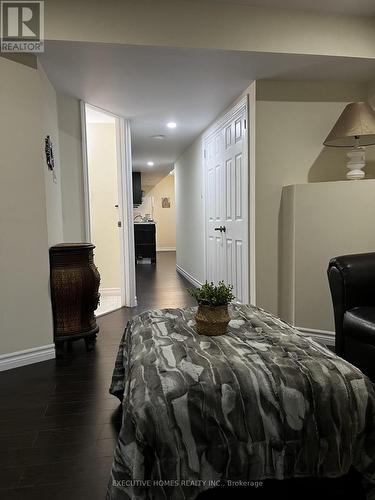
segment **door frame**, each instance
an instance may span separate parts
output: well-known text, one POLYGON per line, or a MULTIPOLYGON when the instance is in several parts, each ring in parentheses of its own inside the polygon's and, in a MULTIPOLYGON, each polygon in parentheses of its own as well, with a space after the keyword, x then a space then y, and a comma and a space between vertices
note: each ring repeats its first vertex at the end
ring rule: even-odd
POLYGON ((136 291, 134 238, 133 223, 133 211, 131 137, 130 122, 122 117, 113 113, 84 101, 80 101, 81 115, 82 147, 83 182, 84 194, 84 216, 86 241, 91 241, 90 199, 87 146, 87 136, 86 107, 92 108, 111 116, 115 119, 117 164, 118 198, 118 206, 119 221, 121 225, 119 229, 120 251, 120 269, 121 306, 132 307, 137 306, 136 291))
POLYGON ((239 98, 217 118, 209 128, 204 133, 202 139, 203 193, 204 199, 204 268, 205 280, 207 280, 208 271, 207 266, 208 251, 207 248, 207 237, 208 233, 207 226, 207 210, 208 192, 206 170, 206 160, 205 156, 206 144, 209 138, 228 121, 232 119, 235 115, 242 107, 246 106, 247 112, 247 118, 246 131, 247 135, 244 153, 245 166, 247 166, 247 174, 248 184, 247 189, 248 199, 247 222, 247 247, 245 252, 248 259, 248 293, 249 303, 256 305, 256 266, 255 253, 256 249, 255 242, 255 107, 256 103, 255 94, 255 82, 253 82, 239 98))

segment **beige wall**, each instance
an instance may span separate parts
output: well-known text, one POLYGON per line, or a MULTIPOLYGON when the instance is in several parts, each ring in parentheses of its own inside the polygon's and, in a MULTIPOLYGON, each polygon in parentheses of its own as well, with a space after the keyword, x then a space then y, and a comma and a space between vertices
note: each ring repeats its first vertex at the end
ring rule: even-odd
POLYGON ((204 261, 205 257, 204 248, 204 217, 203 184, 202 145, 202 136, 199 136, 184 152, 175 164, 175 178, 176 198, 177 202, 176 209, 176 249, 177 265, 199 282, 204 282, 205 277, 204 270, 204 261))
MULTIPOLYGON (((156 242, 157 250, 162 251, 163 249, 176 250, 176 207, 175 196, 174 175, 166 175, 164 178, 148 191, 145 197, 144 205, 147 206, 147 200, 150 200, 150 204, 153 208, 152 215, 156 223, 156 242), (170 208, 162 208, 161 203, 161 197, 169 197, 171 204, 170 208)), ((142 211, 142 205, 135 212, 142 211)))
POLYGON ((333 311, 326 271, 331 258, 339 255, 375 251, 374 215, 375 211, 375 179, 356 182, 350 181, 314 183, 284 187, 283 198, 283 228, 281 235, 284 251, 280 260, 281 267, 287 271, 281 280, 280 286, 283 302, 280 311, 281 317, 297 327, 327 331, 334 331, 333 311))
POLYGON ((49 246, 63 242, 62 196, 61 177, 61 168, 60 159, 59 138, 57 118, 57 102, 56 93, 54 89, 46 76, 40 63, 38 72, 40 80, 39 95, 40 116, 39 118, 43 140, 48 134, 51 138, 55 163, 54 174, 46 166, 44 155, 44 174, 46 197, 48 241, 49 246))
POLYGON ((375 108, 375 79, 371 81, 370 81, 367 86, 367 99, 374 108, 375 108))
POLYGON ((8 353, 51 344, 53 339, 52 317, 49 290, 49 268, 48 245, 61 239, 62 222, 59 218, 60 209, 58 185, 50 185, 51 173, 47 171, 44 152, 44 137, 49 132, 55 145, 55 156, 57 169, 59 164, 56 107, 56 97, 52 88, 41 69, 36 70, 5 59, 0 57, 0 72, 1 76, 0 97, 1 118, 0 123, 1 150, 0 161, 0 354, 8 353), (48 221, 50 225, 50 235, 48 235, 48 221), (47 206, 49 210, 49 216, 47 220, 47 206))
POLYGON ((118 202, 117 176, 116 138, 115 123, 88 123, 87 128, 88 164, 90 195, 91 240, 96 247, 95 251, 95 263, 101 275, 101 288, 120 288, 121 279, 120 268, 120 250, 119 233, 117 225, 118 219, 118 209, 114 207, 118 202))
POLYGON ((65 241, 72 242, 78 242, 85 241, 84 195, 83 182, 82 151, 80 104, 78 99, 59 93, 57 95, 59 136, 60 152, 62 197, 63 231, 65 241))
POLYGON ((191 1, 181 0, 121 0, 75 0, 70 7, 60 0, 47 0, 46 5, 46 40, 77 40, 81 41, 181 47, 209 48, 233 50, 338 55, 375 58, 375 32, 372 18, 363 18, 355 16, 343 16, 325 13, 307 12, 266 7, 252 7, 235 3, 215 2, 208 0, 191 1))
MULTIPOLYGON (((257 304, 276 314, 278 313, 280 297, 279 290, 279 222, 282 187, 289 184, 341 180, 345 179, 346 171, 346 148, 325 148, 322 143, 348 101, 364 99, 364 87, 334 83, 326 84, 326 93, 321 82, 300 83, 296 82, 279 83, 257 82, 256 127, 256 262, 257 304)), ((369 177, 375 177, 374 165, 370 158, 374 156, 374 148, 368 148, 369 165, 367 171, 369 177)))

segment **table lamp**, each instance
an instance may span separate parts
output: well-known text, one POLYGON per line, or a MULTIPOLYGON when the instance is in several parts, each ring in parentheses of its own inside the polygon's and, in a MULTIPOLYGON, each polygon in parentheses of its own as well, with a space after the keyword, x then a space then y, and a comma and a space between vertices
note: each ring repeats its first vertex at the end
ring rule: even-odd
POLYGON ((363 170, 365 166, 365 151, 364 146, 375 145, 375 112, 371 106, 366 102, 351 103, 346 106, 329 134, 323 144, 332 147, 349 147, 353 148, 347 154, 348 159, 347 166, 348 170, 347 179, 354 180, 362 179, 366 176, 363 170))

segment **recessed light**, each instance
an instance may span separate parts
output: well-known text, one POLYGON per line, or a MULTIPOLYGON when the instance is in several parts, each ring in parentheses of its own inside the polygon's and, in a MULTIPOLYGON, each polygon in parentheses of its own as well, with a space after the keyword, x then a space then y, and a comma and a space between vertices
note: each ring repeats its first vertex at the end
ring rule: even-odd
POLYGON ((168 122, 167 125, 168 128, 173 129, 177 127, 177 124, 174 122, 168 122))
POLYGON ((149 166, 154 166, 154 162, 152 161, 148 161, 147 164, 149 166))

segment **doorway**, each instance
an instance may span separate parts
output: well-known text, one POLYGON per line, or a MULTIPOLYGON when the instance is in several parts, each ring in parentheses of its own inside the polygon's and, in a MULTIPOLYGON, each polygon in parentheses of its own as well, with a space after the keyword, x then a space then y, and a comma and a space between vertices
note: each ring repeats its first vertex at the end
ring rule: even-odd
POLYGON ((247 95, 235 105, 208 130, 204 137, 203 143, 205 200, 205 237, 206 259, 206 281, 217 283, 223 281, 233 286, 233 292, 238 303, 249 303, 250 282, 249 269, 249 202, 248 133, 248 100, 247 95))
POLYGON ((167 307, 177 306, 183 304, 189 303, 189 298, 181 278, 176 272, 176 208, 174 172, 154 164, 149 166, 145 165, 139 167, 133 173, 133 203, 135 246, 135 258, 137 293, 137 301, 140 306, 144 305, 151 306, 153 301, 161 302, 167 307))
POLYGON ((86 239, 95 245, 95 262, 100 274, 100 303, 96 313, 99 316, 123 307, 136 305, 135 296, 132 292, 134 279, 134 269, 129 264, 132 255, 133 235, 129 228, 128 220, 132 218, 132 213, 128 206, 128 200, 131 196, 131 180, 127 172, 131 168, 130 137, 129 124, 120 117, 86 103, 82 103, 82 117, 83 151, 86 221, 86 239))

